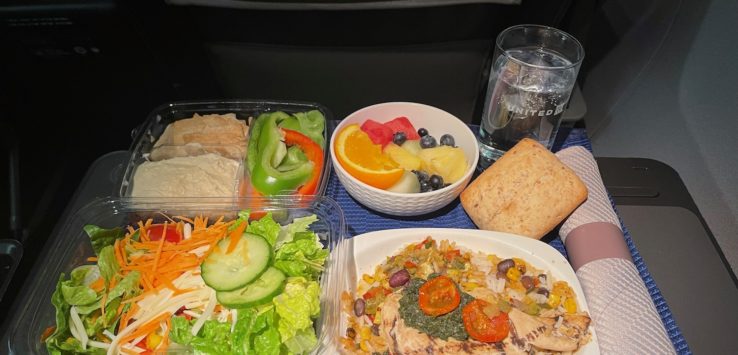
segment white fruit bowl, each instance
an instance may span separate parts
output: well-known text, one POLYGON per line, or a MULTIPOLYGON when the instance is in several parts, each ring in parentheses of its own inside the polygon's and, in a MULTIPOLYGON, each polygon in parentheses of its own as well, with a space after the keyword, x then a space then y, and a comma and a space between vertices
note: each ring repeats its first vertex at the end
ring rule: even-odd
POLYGON ((336 128, 330 139, 330 151, 333 167, 339 180, 350 195, 365 206, 382 213, 399 216, 415 216, 430 213, 443 208, 457 198, 469 183, 476 168, 479 157, 479 149, 476 137, 468 125, 455 116, 443 110, 424 104, 408 102, 387 102, 373 105, 357 110, 342 120, 336 128), (456 146, 462 148, 468 164, 466 172, 461 179, 450 185, 434 191, 419 193, 402 193, 392 192, 376 188, 360 181, 349 174, 337 159, 334 148, 336 138, 344 127, 351 124, 361 124, 369 118, 381 123, 389 121, 400 116, 406 116, 416 129, 426 128, 430 134, 438 139, 444 134, 451 134, 455 139, 456 146))

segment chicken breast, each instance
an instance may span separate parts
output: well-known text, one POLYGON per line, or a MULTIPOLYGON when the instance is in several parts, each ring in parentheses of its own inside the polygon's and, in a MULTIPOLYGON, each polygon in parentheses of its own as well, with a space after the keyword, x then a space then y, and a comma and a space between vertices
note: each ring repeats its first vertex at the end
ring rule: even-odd
POLYGON ((528 352, 525 347, 515 345, 510 337, 503 342, 495 343, 484 343, 473 340, 459 341, 452 338, 446 341, 438 338, 434 338, 413 328, 406 325, 399 314, 399 304, 400 294, 393 294, 388 296, 382 307, 382 321, 380 327, 380 334, 388 344, 390 354, 414 355, 419 354, 494 354, 527 354, 528 352))
POLYGON ((576 351, 582 343, 586 342, 585 335, 590 322, 590 318, 584 315, 563 315, 560 323, 554 318, 535 317, 514 308, 508 314, 519 338, 524 343, 520 346, 531 345, 542 350, 546 350, 564 352, 576 351))
POLYGON ((394 293, 388 296, 382 306, 382 320, 380 326, 380 335, 388 345, 390 354, 406 355, 446 353, 453 354, 528 354, 532 351, 573 352, 588 341, 587 330, 591 321, 588 316, 577 314, 560 316, 556 318, 531 316, 515 308, 511 309, 509 315, 512 325, 509 336, 503 342, 493 343, 485 343, 473 340, 461 341, 451 338, 447 340, 432 337, 416 329, 406 325, 399 312, 401 294, 394 293))

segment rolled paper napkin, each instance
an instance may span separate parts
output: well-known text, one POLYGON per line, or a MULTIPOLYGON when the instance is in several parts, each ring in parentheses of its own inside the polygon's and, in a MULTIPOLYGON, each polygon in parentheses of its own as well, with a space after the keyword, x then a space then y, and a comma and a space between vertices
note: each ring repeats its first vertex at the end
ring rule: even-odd
POLYGON ((621 230, 619 220, 612 207, 598 169, 597 163, 591 153, 582 147, 571 147, 556 153, 557 157, 580 177, 588 188, 588 199, 573 212, 560 228, 559 233, 566 247, 569 258, 583 288, 597 333, 601 352, 605 354, 671 354, 675 352, 650 296, 635 266, 621 230))

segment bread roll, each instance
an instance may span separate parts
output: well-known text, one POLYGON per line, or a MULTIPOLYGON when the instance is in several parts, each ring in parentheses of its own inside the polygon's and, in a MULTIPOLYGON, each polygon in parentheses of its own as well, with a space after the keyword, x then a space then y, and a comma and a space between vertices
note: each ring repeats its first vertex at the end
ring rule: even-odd
POLYGON ((481 229, 511 233, 539 239, 552 230, 587 198, 587 190, 585 185, 573 171, 565 165, 552 153, 536 141, 528 138, 522 140, 476 178, 461 194, 460 198, 463 207, 475 224, 481 229))
POLYGON ((241 160, 245 157, 247 146, 248 127, 245 121, 237 119, 234 113, 224 114, 225 115, 213 114, 201 116, 196 114, 191 118, 179 120, 169 124, 156 142, 150 155, 150 160, 155 161, 177 157, 194 156, 213 153, 235 160, 241 160))

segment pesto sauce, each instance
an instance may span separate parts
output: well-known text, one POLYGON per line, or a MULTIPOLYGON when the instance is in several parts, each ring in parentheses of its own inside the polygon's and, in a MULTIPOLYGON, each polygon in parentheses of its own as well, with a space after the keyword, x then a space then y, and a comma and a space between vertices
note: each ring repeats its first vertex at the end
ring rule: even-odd
MULTIPOLYGON (((461 309, 468 303, 473 300, 472 296, 460 291, 461 301, 458 307, 451 312, 443 315, 434 317, 426 315, 420 308, 418 302, 419 288, 427 281, 419 278, 413 278, 407 284, 403 290, 399 310, 400 314, 406 325, 416 329, 433 337, 440 338, 447 341, 449 337, 464 341, 468 339, 468 335, 464 328, 461 309)), ((433 278, 432 275, 429 280, 433 278)))

